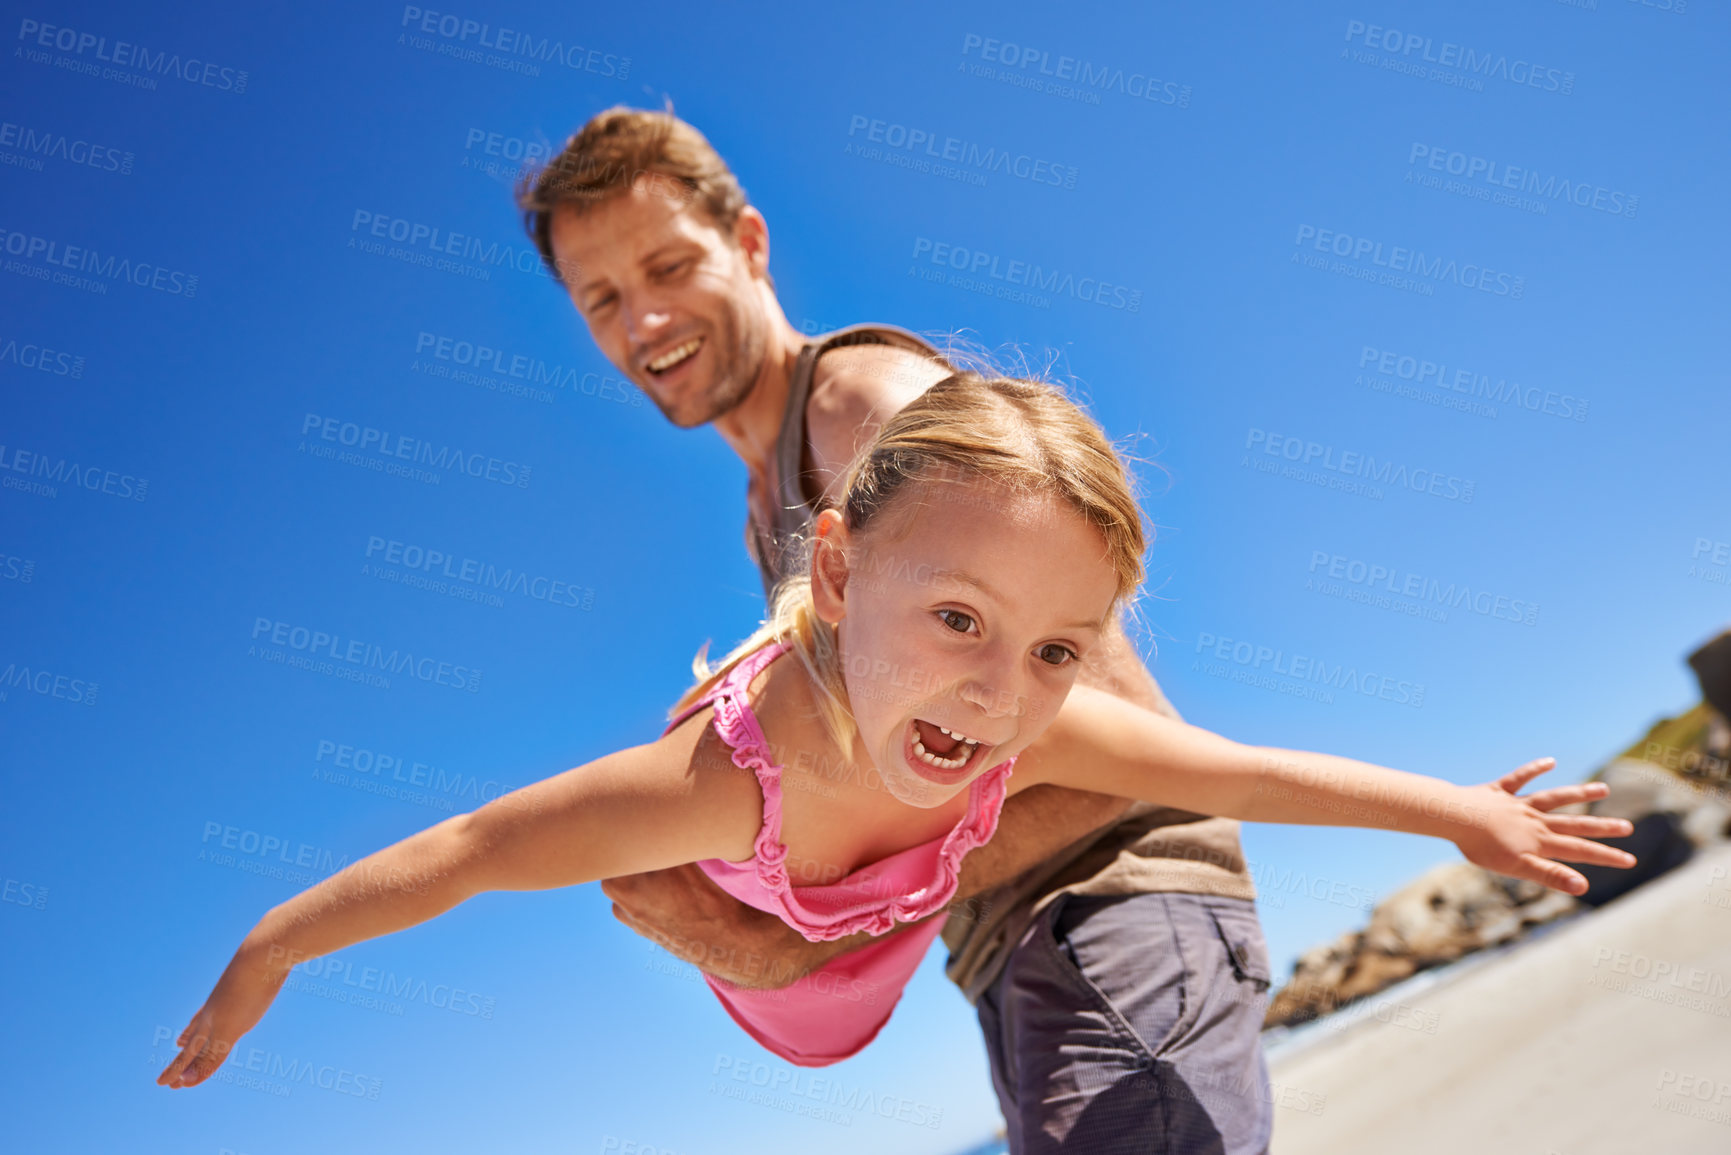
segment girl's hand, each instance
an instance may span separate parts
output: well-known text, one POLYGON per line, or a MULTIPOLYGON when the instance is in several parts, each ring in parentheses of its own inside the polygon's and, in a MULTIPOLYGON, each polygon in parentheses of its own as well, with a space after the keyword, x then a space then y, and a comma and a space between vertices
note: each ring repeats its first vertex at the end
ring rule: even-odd
POLYGON ((1535 777, 1554 768, 1555 759, 1547 757, 1530 761, 1496 781, 1468 789, 1473 813, 1464 832, 1452 838, 1468 860, 1495 873, 1528 880, 1577 897, 1589 888, 1585 877, 1556 860, 1625 868, 1635 865, 1635 856, 1590 839, 1622 837, 1632 833, 1632 824, 1624 819, 1549 813, 1562 805, 1598 800, 1609 794, 1605 783, 1586 783, 1555 788, 1520 797, 1517 792, 1535 777))
POLYGON ((195 1086, 204 1081, 223 1063, 239 1038, 259 1021, 271 1004, 289 972, 267 967, 244 948, 235 955, 204 1004, 175 1041, 183 1049, 156 1078, 157 1084, 173 1088, 195 1086))

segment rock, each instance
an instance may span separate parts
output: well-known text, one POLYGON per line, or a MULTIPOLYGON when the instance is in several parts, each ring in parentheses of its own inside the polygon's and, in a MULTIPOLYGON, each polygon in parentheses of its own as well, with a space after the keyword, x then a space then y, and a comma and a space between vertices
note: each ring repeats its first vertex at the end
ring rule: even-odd
MULTIPOLYGON (((1610 787, 1610 795, 1588 808, 1595 815, 1626 818, 1636 826, 1627 838, 1602 840, 1637 856, 1637 865, 1629 870, 1574 863, 1574 867, 1588 879, 1590 888, 1582 901, 1595 908, 1683 864, 1699 849, 1724 840, 1731 832, 1731 791, 1694 771, 1714 761, 1708 758, 1671 758, 1683 773, 1626 755, 1611 762, 1596 777, 1610 787)), ((1703 742, 1712 739, 1709 733, 1701 735, 1703 742)))
POLYGON ((1627 838, 1605 841, 1635 854, 1638 865, 1628 870, 1571 863, 1590 882, 1583 900, 1491 873, 1464 862, 1433 868, 1377 905, 1366 927, 1306 952, 1296 962, 1291 980, 1271 998, 1265 1025, 1294 1025, 1323 1015, 1427 969, 1522 935, 1530 928, 1581 908, 1600 906, 1687 862, 1698 850, 1723 843, 1731 832, 1731 632, 1727 629, 1688 657, 1702 688, 1703 703, 1673 718, 1661 718, 1642 739, 1591 776, 1612 787, 1607 799, 1565 810, 1629 819, 1636 829, 1627 838))
POLYGON ((1624 756, 1616 759, 1598 771, 1594 778, 1610 787, 1609 796, 1590 805, 1590 812, 1599 816, 1624 818, 1634 821, 1653 813, 1685 814, 1702 805, 1724 804, 1711 797, 1709 792, 1682 775, 1649 761, 1624 756))
POLYGON ((1626 851, 1636 856, 1637 864, 1628 869, 1573 862, 1572 867, 1587 879, 1589 888, 1580 900, 1588 906, 1598 907, 1687 862, 1693 855, 1695 847, 1684 833, 1681 815, 1667 812, 1655 812, 1633 819, 1634 831, 1629 837, 1599 839, 1606 844, 1626 851))
POLYGON ((1498 875, 1464 862, 1434 867, 1375 907, 1368 926, 1306 953, 1296 962, 1292 979, 1272 998, 1264 1025, 1293 1025, 1328 1013, 1340 1006, 1376 992, 1415 973, 1520 935, 1529 927, 1577 909, 1576 900, 1535 884, 1498 875))
POLYGON ((1725 630, 1688 656, 1688 661, 1700 683, 1704 700, 1723 717, 1731 716, 1731 630, 1725 630))

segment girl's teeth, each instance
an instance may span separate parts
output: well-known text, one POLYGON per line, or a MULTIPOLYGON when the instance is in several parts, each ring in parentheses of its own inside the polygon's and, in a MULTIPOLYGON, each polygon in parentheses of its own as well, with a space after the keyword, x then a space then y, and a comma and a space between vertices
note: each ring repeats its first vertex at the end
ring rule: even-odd
MULTIPOLYGON (((955 757, 944 758, 930 752, 925 748, 921 739, 916 736, 912 745, 916 755, 929 764, 942 769, 950 770, 957 769, 966 764, 979 743, 964 738, 961 745, 957 747, 958 753, 955 757)), ((944 733, 954 735, 949 730, 944 733)))

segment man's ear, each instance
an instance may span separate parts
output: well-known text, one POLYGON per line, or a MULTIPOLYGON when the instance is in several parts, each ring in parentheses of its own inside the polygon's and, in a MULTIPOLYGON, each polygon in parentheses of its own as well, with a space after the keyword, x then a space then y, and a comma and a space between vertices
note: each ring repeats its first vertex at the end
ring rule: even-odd
POLYGON ((848 533, 840 513, 834 509, 822 511, 812 523, 813 547, 810 579, 815 612, 819 619, 832 625, 840 622, 846 613, 846 593, 850 574, 848 562, 848 533))
POLYGON ((767 276, 769 263, 769 238, 766 220, 756 208, 748 204, 740 210, 733 227, 733 237, 736 244, 746 256, 754 276, 767 276))

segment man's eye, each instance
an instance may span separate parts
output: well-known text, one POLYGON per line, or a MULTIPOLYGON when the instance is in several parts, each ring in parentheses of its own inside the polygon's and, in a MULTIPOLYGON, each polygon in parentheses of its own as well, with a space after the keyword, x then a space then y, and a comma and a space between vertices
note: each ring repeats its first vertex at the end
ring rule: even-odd
POLYGON ((1036 653, 1044 661, 1053 666, 1060 667, 1077 658, 1075 652, 1067 647, 1055 643, 1043 646, 1036 653))
POLYGON ((615 299, 613 294, 606 294, 592 298, 585 308, 585 312, 594 313, 611 304, 615 299))
POLYGON ((968 633, 974 623, 972 617, 965 613, 953 610, 941 610, 938 615, 945 625, 958 633, 968 633))
POLYGON ((683 259, 663 266, 656 271, 657 275, 664 277, 672 275, 683 267, 686 263, 683 259))

